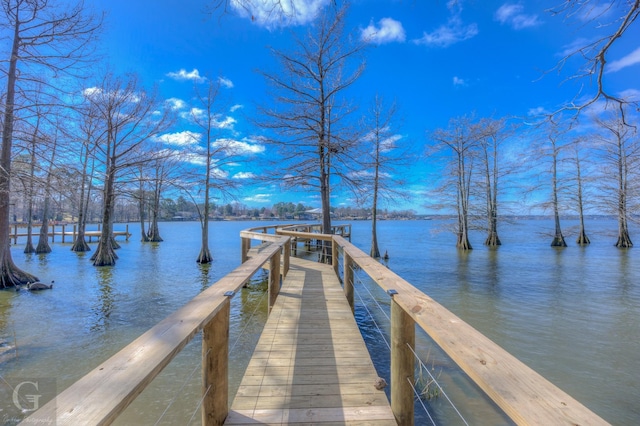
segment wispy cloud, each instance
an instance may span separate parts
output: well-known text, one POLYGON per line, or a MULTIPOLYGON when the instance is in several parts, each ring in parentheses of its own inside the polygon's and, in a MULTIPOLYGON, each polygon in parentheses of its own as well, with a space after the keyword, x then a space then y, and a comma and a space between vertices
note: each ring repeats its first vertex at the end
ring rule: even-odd
POLYGON ((166 104, 168 105, 170 109, 175 111, 183 109, 186 107, 186 103, 182 100, 177 98, 170 98, 166 100, 166 104))
POLYGON ((221 86, 225 87, 226 88, 233 88, 234 86, 233 82, 229 79, 225 77, 219 77, 218 80, 221 86))
POLYGON ((424 32, 421 38, 414 40, 414 43, 430 46, 445 48, 449 46, 476 36, 479 32, 477 24, 473 23, 467 25, 463 23, 461 18, 462 8, 462 2, 453 0, 447 3, 447 6, 450 11, 451 15, 448 19, 447 23, 443 25, 431 32, 424 32))
POLYGON ((194 69, 188 73, 185 69, 181 69, 176 72, 170 72, 165 75, 171 78, 180 81, 192 81, 200 83, 207 81, 205 77, 200 76, 198 69, 194 69))
POLYGON ((635 50, 622 58, 618 60, 610 62, 607 68, 607 72, 615 72, 619 71, 624 68, 640 63, 640 47, 635 50))
POLYGON ((332 0, 259 0, 247 2, 246 0, 230 0, 230 5, 233 10, 241 16, 251 20, 254 24, 268 28, 274 28, 306 24, 314 19, 322 8, 329 4, 332 0))
POLYGON ((463 79, 457 76, 454 76, 453 79, 453 85, 457 87, 460 86, 466 86, 467 84, 467 82, 463 79))
POLYGON ((265 151, 265 146, 261 144, 255 143, 250 140, 238 140, 226 138, 222 138, 217 140, 213 143, 214 147, 221 149, 225 151, 230 155, 252 155, 261 153, 265 151))
POLYGON ((156 137, 157 141, 171 145, 178 146, 187 146, 191 145, 198 144, 202 137, 200 133, 189 131, 181 131, 183 132, 170 133, 164 134, 156 137))
POLYGON ((244 106, 240 104, 235 104, 237 105, 233 105, 230 109, 230 113, 231 111, 232 113, 239 109, 243 108, 244 106))
POLYGON ((250 196, 243 198, 243 201, 250 202, 263 203, 267 203, 271 202, 272 194, 267 194, 257 193, 259 194, 254 194, 250 196))
POLYGON ((505 3, 497 10, 494 16, 495 20, 504 25, 509 25, 516 30, 520 30, 526 28, 538 26, 541 22, 536 14, 529 14, 523 13, 525 7, 521 4, 513 3, 505 3))
POLYGON ((377 26, 372 22, 365 28, 361 30, 361 39, 367 43, 384 44, 394 42, 404 42, 406 38, 406 34, 401 22, 395 20, 391 18, 383 18, 379 21, 377 26))
POLYGON ((238 172, 240 173, 236 173, 233 177, 235 179, 252 179, 256 177, 256 176, 254 173, 250 172, 238 172))

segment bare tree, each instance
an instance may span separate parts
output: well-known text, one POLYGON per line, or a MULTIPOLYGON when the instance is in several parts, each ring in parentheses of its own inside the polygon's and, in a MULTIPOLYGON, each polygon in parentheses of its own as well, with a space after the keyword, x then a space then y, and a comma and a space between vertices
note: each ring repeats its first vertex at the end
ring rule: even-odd
POLYGON ((484 178, 484 189, 486 201, 487 233, 487 237, 484 244, 488 246, 498 246, 502 244, 498 235, 498 195, 500 192, 501 179, 512 171, 500 162, 501 147, 507 136, 505 119, 482 119, 475 126, 478 137, 478 141, 480 152, 480 161, 484 178))
MULTIPOLYGON (((196 90, 196 99, 201 109, 192 109, 191 119, 200 132, 197 137, 203 144, 197 144, 194 154, 202 159, 205 167, 204 182, 199 174, 197 187, 202 188, 204 195, 204 202, 201 209, 195 201, 194 203, 198 210, 201 227, 201 248, 196 261, 201 264, 210 263, 213 259, 209 246, 209 220, 212 196, 213 191, 220 193, 223 197, 230 196, 236 184, 229 176, 228 172, 223 169, 227 166, 237 160, 239 153, 239 147, 234 140, 222 137, 220 132, 226 128, 220 97, 221 84, 219 79, 215 80, 209 79, 205 91, 196 90)), ((194 196, 190 194, 194 200, 194 196)))
POLYGON ((583 25, 585 20, 593 26, 601 35, 595 38, 591 37, 584 45, 580 46, 561 59, 556 66, 557 69, 562 69, 568 60, 575 57, 582 59, 584 63, 581 69, 570 78, 575 79, 585 79, 596 82, 596 93, 583 100, 580 92, 563 110, 570 110, 581 111, 603 98, 607 103, 611 102, 617 105, 621 118, 625 121, 625 106, 629 101, 613 94, 605 88, 605 76, 607 72, 609 62, 609 55, 616 44, 635 24, 640 13, 640 0, 617 0, 613 1, 591 0, 565 0, 558 7, 550 9, 550 13, 563 15, 570 19, 579 18, 583 25))
POLYGON ((377 234, 377 218, 380 201, 389 201, 408 197, 404 189, 405 181, 399 177, 398 168, 409 164, 410 158, 406 150, 400 149, 397 143, 402 136, 392 132, 392 125, 397 113, 397 108, 395 102, 387 106, 382 97, 376 95, 362 126, 367 132, 363 138, 365 153, 364 171, 356 172, 361 181, 359 188, 359 196, 371 202, 371 216, 372 220, 370 257, 380 258, 377 234))
POLYGON ((457 216, 455 231, 457 238, 456 247, 463 250, 472 250, 469 239, 471 204, 471 191, 474 163, 477 162, 476 153, 479 138, 470 118, 465 116, 450 120, 447 128, 438 129, 431 133, 430 137, 435 143, 435 150, 448 152, 447 160, 448 175, 449 179, 445 179, 438 191, 440 195, 449 193, 448 187, 455 192, 455 209, 457 216))
POLYGON ((48 163, 44 185, 44 199, 41 224, 38 242, 35 252, 39 254, 51 252, 51 248, 48 242, 49 236, 49 218, 50 214, 52 185, 53 171, 57 153, 58 145, 59 129, 57 127, 51 130, 51 134, 49 137, 48 150, 50 153, 50 158, 48 159, 48 163))
POLYGON ((607 193, 611 194, 611 200, 604 205, 606 209, 617 216, 618 224, 618 236, 615 246, 622 248, 629 248, 633 246, 629 232, 628 222, 631 216, 631 210, 638 187, 638 166, 640 166, 640 145, 637 139, 636 127, 628 126, 621 114, 613 114, 607 118, 597 118, 596 123, 603 129, 603 133, 597 136, 604 167, 604 171, 600 177, 600 189, 607 193))
POLYGON ((278 137, 269 140, 279 151, 279 169, 283 171, 275 178, 284 179, 285 184, 293 188, 307 189, 312 188, 319 190, 322 207, 322 232, 331 233, 331 192, 333 184, 341 183, 348 186, 352 181, 349 174, 356 168, 351 152, 357 141, 353 127, 347 119, 352 109, 344 99, 345 92, 361 75, 364 65, 358 58, 364 45, 350 43, 351 39, 344 35, 346 8, 336 10, 332 8, 320 16, 304 38, 295 38, 292 52, 271 50, 282 68, 277 72, 263 74, 274 90, 275 108, 264 107, 260 110, 266 118, 261 124, 264 129, 274 131, 278 137))
POLYGON ((586 232, 585 225, 585 212, 584 214, 586 200, 585 197, 585 183, 592 180, 594 178, 584 174, 584 170, 585 160, 582 154, 583 146, 587 143, 584 137, 578 137, 570 145, 573 155, 572 159, 575 166, 575 175, 573 180, 574 184, 574 190, 573 197, 577 208, 579 219, 579 225, 578 236, 576 240, 577 244, 582 245, 590 244, 590 240, 586 232))
POLYGON ((76 238, 72 246, 71 250, 77 252, 85 252, 91 250, 86 240, 85 233, 89 206, 91 199, 92 184, 95 172, 95 168, 96 158, 94 154, 96 149, 100 144, 100 139, 99 118, 93 104, 85 96, 85 101, 80 111, 79 125, 78 126, 79 131, 78 138, 81 144, 79 151, 79 158, 80 166, 79 170, 81 178, 79 187, 77 188, 79 195, 77 229, 76 238))
POLYGON ((104 175, 102 223, 101 235, 97 249, 92 258, 94 266, 104 266, 115 265, 117 257, 113 247, 117 245, 113 238, 113 223, 115 210, 116 186, 118 178, 131 171, 139 165, 151 160, 144 146, 150 139, 166 129, 168 123, 166 114, 156 118, 154 112, 161 110, 156 93, 148 93, 139 86, 136 76, 131 75, 124 79, 107 74, 99 87, 88 89, 88 100, 93 103, 104 134, 101 145, 97 146, 96 150, 104 175))
POLYGON ((2 146, 0 152, 0 287, 4 288, 33 281, 37 278, 17 268, 11 257, 9 245, 11 156, 17 107, 22 108, 27 107, 28 85, 36 81, 53 90, 51 76, 67 73, 79 63, 90 57, 88 49, 99 24, 94 18, 85 14, 82 3, 69 9, 59 7, 51 0, 1 0, 2 16, 0 24, 8 33, 10 49, 7 62, 7 67, 4 71, 6 85, 3 109, 2 146), (16 98, 17 88, 22 95, 20 99, 16 98), (24 66, 19 71, 18 64, 24 66))

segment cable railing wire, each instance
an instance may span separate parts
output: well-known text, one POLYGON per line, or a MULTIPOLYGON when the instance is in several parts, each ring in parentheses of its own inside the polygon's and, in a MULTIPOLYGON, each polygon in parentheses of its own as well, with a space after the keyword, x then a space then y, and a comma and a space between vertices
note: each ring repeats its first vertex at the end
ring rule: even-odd
MULTIPOLYGON (((178 395, 181 395, 183 390, 187 384, 192 380, 194 374, 202 368, 201 365, 197 365, 191 372, 186 379, 182 384, 180 388, 175 394, 171 401, 170 401, 163 412, 158 419, 154 424, 154 426, 157 426, 162 420, 175 401, 177 400, 178 395)), ((210 349, 202 356, 205 357, 209 355, 210 349)))
POLYGON ((429 412, 420 395, 413 382, 410 377, 406 378, 412 389, 414 393, 414 394, 421 405, 424 411, 427 415, 433 426, 436 426, 436 423, 429 412))

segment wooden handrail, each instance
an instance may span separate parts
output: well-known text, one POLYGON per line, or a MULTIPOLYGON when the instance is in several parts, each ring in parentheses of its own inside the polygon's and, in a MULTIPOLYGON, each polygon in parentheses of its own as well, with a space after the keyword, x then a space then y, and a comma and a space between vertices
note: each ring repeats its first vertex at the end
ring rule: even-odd
MULTIPOLYGON (((572 397, 557 387, 444 307, 340 236, 333 236, 334 240, 342 248, 344 255, 349 257, 348 263, 355 263, 385 291, 392 290, 394 305, 398 306, 438 344, 465 373, 517 424, 530 425, 602 425, 609 424, 572 397)), ((395 383, 391 383, 392 390, 395 383)))
MULTIPOLYGON (((205 425, 222 424, 228 413, 228 383, 220 378, 226 375, 228 359, 229 296, 237 291, 265 264, 277 257, 279 263, 281 249, 289 244, 289 238, 279 237, 281 241, 271 244, 253 258, 244 263, 194 298, 183 307, 166 318, 76 382, 22 422, 25 425, 37 424, 78 425, 106 425, 112 423, 125 409, 200 330, 205 330, 203 338, 203 376, 207 392, 203 402, 203 421, 205 425)), ((270 285, 279 287, 279 281, 270 285)))

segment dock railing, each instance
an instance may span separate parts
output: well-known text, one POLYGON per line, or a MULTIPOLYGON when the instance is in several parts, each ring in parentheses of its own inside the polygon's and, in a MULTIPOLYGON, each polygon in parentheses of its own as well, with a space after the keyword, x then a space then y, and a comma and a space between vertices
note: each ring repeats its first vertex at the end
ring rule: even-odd
POLYGON ((202 390, 203 394, 201 409, 203 425, 222 425, 229 412, 228 383, 230 300, 265 263, 270 265, 269 282, 270 294, 276 295, 280 285, 280 274, 281 252, 288 257, 289 237, 246 232, 245 237, 269 241, 259 252, 138 338, 59 394, 51 401, 22 421, 21 425, 45 424, 66 425, 107 425, 112 423, 174 358, 198 332, 202 331, 202 390))
MULTIPOLYGON (((609 424, 590 410, 441 305, 373 258, 339 235, 314 237, 332 240, 333 266, 338 275, 339 252, 343 254, 343 283, 345 294, 353 309, 354 303, 354 287, 353 270, 355 264, 391 297, 391 335, 390 386, 391 406, 399 425, 412 425, 414 421, 414 393, 412 385, 415 379, 414 360, 416 325, 426 332, 443 350, 479 387, 493 401, 518 425, 602 425, 609 424)), ((280 228, 275 232, 292 238, 309 236, 294 231, 290 228, 280 228)))
POLYGON ((412 425, 414 421, 414 404, 412 384, 415 378, 414 355, 416 325, 423 329, 478 386, 518 425, 599 425, 608 423, 425 294, 339 235, 329 235, 298 231, 298 225, 253 228, 241 233, 242 265, 237 268, 72 385, 39 410, 23 421, 24 425, 54 421, 56 425, 110 424, 143 390, 199 331, 203 331, 202 354, 203 386, 202 425, 221 425, 228 414, 228 363, 230 298, 262 267, 268 265, 270 308, 280 288, 280 276, 286 276, 293 241, 311 238, 322 241, 331 241, 332 249, 330 259, 335 272, 339 275, 339 255, 343 256, 343 284, 346 297, 353 309, 353 269, 356 265, 391 297, 391 406, 399 425, 412 425), (252 249, 251 240, 268 242, 252 249))

